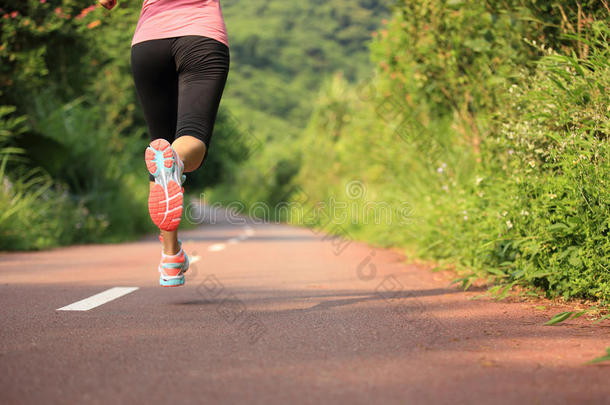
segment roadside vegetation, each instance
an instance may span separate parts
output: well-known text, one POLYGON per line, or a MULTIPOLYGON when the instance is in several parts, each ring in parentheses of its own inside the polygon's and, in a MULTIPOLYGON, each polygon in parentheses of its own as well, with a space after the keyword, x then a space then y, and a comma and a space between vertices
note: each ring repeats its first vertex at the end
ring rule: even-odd
POLYGON ((383 245, 409 246, 418 257, 453 263, 462 273, 465 287, 473 277, 487 276, 505 285, 494 290, 501 295, 514 283, 537 287, 550 297, 579 298, 610 301, 610 147, 608 141, 610 134, 610 10, 605 2, 454 1, 444 2, 400 1, 390 23, 378 33, 371 50, 378 68, 370 82, 359 87, 347 85, 340 77, 329 83, 322 94, 304 138, 307 149, 295 181, 316 201, 328 201, 331 197, 348 201, 345 184, 358 179, 368 190, 356 204, 386 200, 397 212, 405 201, 412 207, 413 222, 400 226, 396 223, 361 225, 348 223, 347 230, 355 236, 383 245))
MULTIPOLYGON (((433 260, 457 269, 466 288, 474 278, 483 277, 500 284, 491 291, 502 297, 515 285, 525 285, 549 297, 580 298, 607 303, 610 298, 610 195, 607 190, 610 181, 609 144, 610 127, 609 8, 605 1, 558 2, 552 1, 460 1, 428 2, 405 0, 395 3, 391 20, 375 33, 371 51, 376 68, 354 85, 339 74, 327 81, 319 96, 307 128, 295 145, 270 144, 267 150, 292 155, 258 160, 243 168, 245 174, 238 186, 245 209, 261 199, 273 206, 294 189, 292 201, 310 203, 309 211, 331 206, 340 207, 331 218, 339 227, 327 226, 328 216, 320 215, 307 222, 339 233, 338 237, 363 239, 384 246, 403 246, 416 257, 433 260), (368 208, 376 205, 393 213, 393 220, 378 220, 368 208), (269 172, 284 179, 279 183, 269 172)), ((300 224, 304 218, 294 215, 287 219, 300 224)))

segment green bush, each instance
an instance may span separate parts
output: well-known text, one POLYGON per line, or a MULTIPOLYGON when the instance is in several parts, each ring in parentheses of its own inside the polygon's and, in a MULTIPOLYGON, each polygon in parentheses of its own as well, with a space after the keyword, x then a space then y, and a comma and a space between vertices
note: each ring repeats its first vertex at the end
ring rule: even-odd
POLYGON ((346 203, 349 208, 338 211, 346 233, 384 245, 402 245, 418 256, 455 264, 466 274, 470 270, 501 283, 520 283, 544 288, 549 296, 590 298, 606 302, 610 299, 608 182, 610 174, 608 158, 610 69, 608 9, 600 2, 589 2, 573 8, 553 2, 486 2, 464 1, 428 2, 406 0, 398 3, 393 19, 378 35, 372 51, 379 68, 376 76, 355 87, 337 77, 322 91, 302 145, 313 153, 305 155, 296 182, 312 200, 329 206, 333 201, 346 203), (390 205, 394 220, 375 224, 363 214, 366 205, 381 202, 390 205), (346 188, 356 180, 364 192, 355 199, 346 188))
POLYGON ((96 31, 100 29, 102 11, 87 0, 31 1, 10 1, 3 3, 0 54, 0 81, 2 88, 0 103, 17 107, 4 107, 0 122, 3 133, 2 148, 12 153, 4 156, 2 175, 2 194, 3 220, 1 224, 0 250, 8 250, 45 248, 64 244, 127 239, 144 230, 150 230, 146 216, 140 213, 145 205, 146 182, 136 182, 138 172, 128 157, 137 149, 141 151, 143 144, 138 138, 121 139, 101 118, 106 116, 103 106, 90 101, 98 99, 90 89, 98 74, 98 62, 105 53, 103 48, 95 46, 96 31))

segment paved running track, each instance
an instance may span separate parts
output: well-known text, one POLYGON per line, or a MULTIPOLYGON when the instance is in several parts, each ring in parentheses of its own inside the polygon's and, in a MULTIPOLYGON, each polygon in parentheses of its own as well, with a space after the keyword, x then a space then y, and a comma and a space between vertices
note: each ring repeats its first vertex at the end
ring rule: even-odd
POLYGON ((472 300, 480 291, 464 292, 449 286, 449 277, 407 263, 399 253, 371 248, 364 244, 329 238, 306 229, 274 224, 218 223, 184 232, 184 247, 195 259, 184 288, 159 288, 156 269, 160 247, 154 236, 136 243, 69 247, 45 252, 2 254, 0 258, 0 404, 104 403, 301 404, 339 403, 344 404, 610 404, 610 366, 584 366, 586 361, 603 354, 610 341, 610 325, 593 325, 583 318, 553 327, 541 326, 549 316, 564 309, 554 306, 545 311, 535 310, 536 303, 472 300), (138 289, 87 311, 56 310, 115 287, 134 287, 138 289))

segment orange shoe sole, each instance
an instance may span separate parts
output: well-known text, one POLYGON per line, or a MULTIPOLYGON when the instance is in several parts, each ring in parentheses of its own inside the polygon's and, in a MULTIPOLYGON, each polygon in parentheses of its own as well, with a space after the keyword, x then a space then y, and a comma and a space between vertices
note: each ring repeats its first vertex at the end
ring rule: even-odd
POLYGON ((145 158, 147 169, 155 177, 155 184, 152 185, 149 192, 148 206, 150 216, 154 224, 162 230, 169 231, 176 230, 179 226, 183 209, 183 190, 180 184, 180 176, 175 159, 174 152, 167 140, 163 139, 158 139, 151 142, 145 153, 145 158))

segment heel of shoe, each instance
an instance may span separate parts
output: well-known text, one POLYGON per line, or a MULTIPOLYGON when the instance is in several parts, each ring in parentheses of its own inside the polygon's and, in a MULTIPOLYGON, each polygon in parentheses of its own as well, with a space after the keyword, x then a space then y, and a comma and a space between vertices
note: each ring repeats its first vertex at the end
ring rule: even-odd
POLYGON ((185 279, 184 275, 182 275, 178 277, 173 277, 169 279, 166 280, 165 281, 161 275, 160 279, 160 285, 164 287, 176 287, 181 286, 185 284, 185 279))
POLYGON ((148 171, 154 176, 158 176, 161 174, 161 170, 165 170, 171 172, 175 163, 174 160, 174 153, 169 142, 164 139, 156 139, 150 143, 145 152, 145 160, 148 171))

